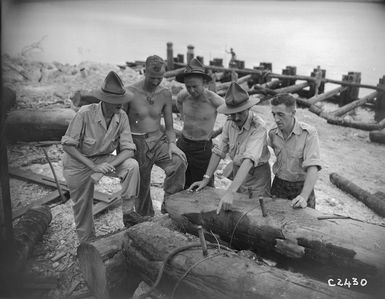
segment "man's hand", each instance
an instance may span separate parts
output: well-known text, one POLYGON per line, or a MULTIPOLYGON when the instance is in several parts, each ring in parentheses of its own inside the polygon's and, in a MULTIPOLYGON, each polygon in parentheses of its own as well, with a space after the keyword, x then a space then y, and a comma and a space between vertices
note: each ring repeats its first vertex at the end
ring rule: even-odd
POLYGON ((169 145, 169 158, 172 159, 172 155, 173 153, 181 157, 183 161, 187 162, 186 157, 183 151, 178 148, 175 143, 171 142, 169 145))
POLYGON ((91 169, 95 172, 97 172, 101 173, 106 174, 110 172, 114 172, 115 171, 115 167, 108 163, 104 162, 105 163, 98 164, 97 163, 93 169, 91 169))
POLYGON ((222 211, 227 211, 231 210, 231 209, 233 202, 233 196, 231 192, 226 192, 224 196, 221 199, 218 205, 217 211, 216 211, 218 215, 220 212, 222 208, 224 210, 222 211))
POLYGON ((203 180, 192 183, 190 187, 189 186, 188 191, 199 191, 208 185, 209 180, 207 179, 203 179, 203 180))
POLYGON ((293 199, 291 203, 291 206, 294 208, 306 208, 307 206, 307 200, 305 198, 300 195, 299 195, 293 199))

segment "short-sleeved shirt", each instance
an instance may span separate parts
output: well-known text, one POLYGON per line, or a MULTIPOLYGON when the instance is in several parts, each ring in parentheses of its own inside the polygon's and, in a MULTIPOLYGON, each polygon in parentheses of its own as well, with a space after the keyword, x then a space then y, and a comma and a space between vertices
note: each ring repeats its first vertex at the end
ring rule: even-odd
POLYGON ((110 154, 119 147, 120 150, 135 150, 136 148, 133 142, 127 115, 122 109, 118 114, 113 114, 109 127, 107 128, 104 116, 103 116, 101 103, 82 106, 70 123, 65 134, 62 138, 61 143, 64 145, 74 145, 81 153, 87 157, 91 157, 110 154))
POLYGON ((273 149, 276 157, 276 161, 273 166, 273 171, 274 175, 283 180, 293 182, 304 181, 306 176, 306 169, 310 166, 315 166, 320 170, 321 166, 318 135, 315 128, 305 123, 300 122, 295 118, 295 123, 292 131, 286 140, 284 138, 280 129, 276 127, 269 131, 269 144, 273 149))
POLYGON ((241 129, 230 119, 227 120, 224 126, 220 143, 213 148, 213 152, 223 159, 226 155, 228 153, 234 164, 234 166, 240 166, 244 159, 248 158, 253 162, 255 167, 268 163, 270 157, 270 153, 267 146, 267 131, 263 120, 251 111, 249 111, 249 115, 241 129))

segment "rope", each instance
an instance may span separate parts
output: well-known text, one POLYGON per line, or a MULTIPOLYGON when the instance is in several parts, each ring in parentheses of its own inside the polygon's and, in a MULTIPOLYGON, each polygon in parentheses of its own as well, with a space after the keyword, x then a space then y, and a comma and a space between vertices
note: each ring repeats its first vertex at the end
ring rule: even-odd
POLYGON ((189 268, 179 279, 175 285, 173 289, 172 293, 170 297, 170 299, 173 299, 176 291, 179 285, 182 281, 191 271, 194 268, 201 263, 207 260, 223 254, 222 252, 219 252, 215 254, 204 258, 198 261, 189 268))
MULTIPOLYGON (((139 296, 139 299, 144 299, 150 295, 157 287, 160 282, 167 264, 174 256, 183 251, 194 248, 199 248, 201 247, 201 243, 194 243, 186 245, 177 248, 170 252, 165 258, 161 267, 159 271, 156 279, 154 283, 147 292, 146 292, 139 296)), ((221 245, 218 247, 232 252, 234 251, 225 246, 221 245)), ((217 244, 210 244, 210 243, 206 245, 211 248, 217 248, 217 244)))
POLYGON ((234 235, 238 225, 244 216, 248 214, 250 212, 257 208, 259 206, 256 206, 242 214, 241 216, 238 220, 235 226, 234 227, 230 240, 229 245, 231 247, 234 235))

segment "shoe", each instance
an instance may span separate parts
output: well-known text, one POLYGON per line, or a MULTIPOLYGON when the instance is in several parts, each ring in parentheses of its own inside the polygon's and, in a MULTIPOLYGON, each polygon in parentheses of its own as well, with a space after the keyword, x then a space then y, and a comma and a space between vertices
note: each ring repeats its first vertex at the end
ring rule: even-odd
POLYGON ((153 218, 150 216, 143 216, 136 212, 136 211, 133 210, 126 214, 123 214, 123 222, 124 226, 128 228, 139 223, 145 222, 150 220, 153 218))
POLYGON ((161 213, 164 214, 168 213, 167 209, 166 208, 165 202, 164 200, 161 206, 161 213))

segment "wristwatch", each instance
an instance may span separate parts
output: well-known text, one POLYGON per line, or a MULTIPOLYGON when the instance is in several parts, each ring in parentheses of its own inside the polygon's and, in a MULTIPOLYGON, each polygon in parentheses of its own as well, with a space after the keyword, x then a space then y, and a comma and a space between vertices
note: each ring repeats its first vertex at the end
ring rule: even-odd
POLYGON ((204 173, 203 178, 210 179, 210 175, 209 177, 206 173, 205 175, 204 173))

